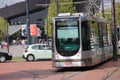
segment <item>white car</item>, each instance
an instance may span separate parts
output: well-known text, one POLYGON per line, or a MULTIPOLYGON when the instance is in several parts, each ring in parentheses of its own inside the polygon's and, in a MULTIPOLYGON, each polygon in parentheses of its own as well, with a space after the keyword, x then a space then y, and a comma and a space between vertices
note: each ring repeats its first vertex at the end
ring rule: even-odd
POLYGON ((25 50, 23 53, 23 58, 27 60, 28 61, 32 61, 42 59, 51 59, 52 57, 52 52, 51 47, 47 44, 31 44, 33 45, 29 45, 25 50))

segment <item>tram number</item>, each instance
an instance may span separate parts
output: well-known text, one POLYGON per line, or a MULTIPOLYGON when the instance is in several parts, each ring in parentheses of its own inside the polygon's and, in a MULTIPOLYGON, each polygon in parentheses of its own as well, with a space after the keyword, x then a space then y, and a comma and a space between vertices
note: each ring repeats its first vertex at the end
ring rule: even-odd
POLYGON ((65 61, 65 65, 72 65, 72 62, 68 62, 70 61, 66 62, 65 61))

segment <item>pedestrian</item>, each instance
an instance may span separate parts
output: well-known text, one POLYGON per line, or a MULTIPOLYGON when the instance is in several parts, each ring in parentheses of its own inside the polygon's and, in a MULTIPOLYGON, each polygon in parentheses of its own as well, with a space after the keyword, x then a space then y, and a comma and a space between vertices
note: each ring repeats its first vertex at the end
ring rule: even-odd
POLYGON ((16 40, 13 40, 13 45, 16 45, 16 40))
POLYGON ((4 45, 4 49, 8 49, 8 44, 5 40, 4 45))
POLYGON ((1 48, 5 47, 4 46, 5 41, 2 41, 1 44, 1 48))
POLYGON ((21 44, 24 45, 25 45, 25 41, 26 40, 22 39, 21 44))

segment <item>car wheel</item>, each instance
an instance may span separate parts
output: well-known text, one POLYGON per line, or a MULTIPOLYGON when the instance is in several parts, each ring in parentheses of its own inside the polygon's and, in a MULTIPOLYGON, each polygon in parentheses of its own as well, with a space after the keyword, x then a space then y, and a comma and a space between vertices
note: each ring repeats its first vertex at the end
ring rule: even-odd
POLYGON ((0 58, 0 62, 3 62, 1 63, 6 62, 6 57, 5 56, 1 56, 0 58))
POLYGON ((28 61, 34 61, 34 56, 32 55, 28 55, 26 59, 28 61))

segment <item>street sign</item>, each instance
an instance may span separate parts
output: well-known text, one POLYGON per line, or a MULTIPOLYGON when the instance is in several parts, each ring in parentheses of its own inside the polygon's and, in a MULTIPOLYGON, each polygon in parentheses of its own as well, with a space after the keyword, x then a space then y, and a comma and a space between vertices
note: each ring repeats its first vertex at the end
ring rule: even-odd
POLYGON ((33 36, 37 36, 38 32, 37 29, 37 25, 35 24, 30 24, 30 35, 33 36))

